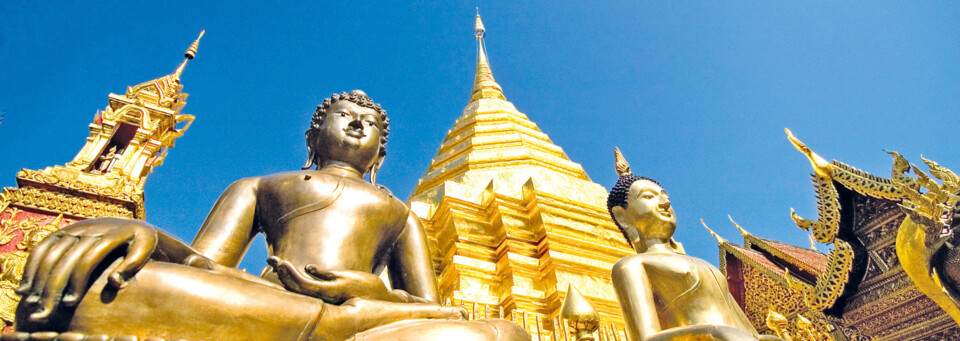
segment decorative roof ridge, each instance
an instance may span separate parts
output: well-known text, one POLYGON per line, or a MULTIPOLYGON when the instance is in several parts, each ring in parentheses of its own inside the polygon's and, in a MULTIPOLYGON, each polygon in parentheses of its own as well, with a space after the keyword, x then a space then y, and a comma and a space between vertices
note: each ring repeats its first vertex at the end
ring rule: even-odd
POLYGON ((826 256, 818 251, 802 248, 789 244, 752 235, 748 231, 733 220, 732 216, 728 215, 730 220, 741 233, 744 239, 744 248, 749 249, 758 248, 783 261, 809 272, 813 275, 817 275, 823 272, 826 261, 826 256), (812 264, 808 261, 802 260, 791 254, 783 250, 784 246, 797 249, 805 253, 813 253, 823 258, 823 264, 812 264))
POLYGON ((763 254, 754 250, 748 249, 730 242, 725 242, 719 246, 724 251, 733 255, 745 263, 763 272, 779 282, 783 284, 789 284, 784 278, 788 272, 786 270, 781 268, 771 261, 763 254), (757 257, 757 258, 750 257, 751 254, 757 257), (762 261, 757 260, 762 258, 762 261))
MULTIPOLYGON (((817 221, 802 219, 791 207, 791 217, 799 228, 810 231, 817 242, 833 244, 833 248, 828 255, 826 267, 819 273, 813 286, 790 280, 790 286, 804 294, 805 302, 811 309, 822 311, 833 306, 846 287, 853 264, 853 250, 847 242, 837 237, 840 225, 840 209, 839 194, 834 184, 839 184, 860 194, 891 200, 904 197, 904 193, 894 182, 872 175, 836 161, 828 162, 798 139, 789 129, 785 128, 788 139, 794 147, 808 158, 814 171, 811 178, 816 190, 818 217, 817 221)), ((897 161, 895 154, 894 176, 901 167, 897 161)), ((812 251, 797 247, 804 252, 812 251)))
POLYGON ((834 249, 829 252, 828 259, 828 263, 825 271, 818 275, 815 282, 812 286, 798 282, 797 280, 790 276, 786 277, 791 288, 800 292, 803 294, 806 305, 810 308, 821 312, 835 305, 836 301, 844 291, 849 281, 849 275, 852 268, 854 255, 851 246, 842 240, 837 239, 834 245, 834 249))
POLYGON ((892 179, 871 174, 855 167, 836 160, 828 161, 814 152, 796 137, 789 129, 785 129, 789 140, 801 153, 805 154, 810 161, 816 176, 825 178, 836 182, 849 189, 866 196, 895 201, 903 200, 906 196, 894 180, 909 181, 909 177, 901 176, 910 169, 909 163, 897 152, 886 151, 895 159, 892 171, 892 179))
POLYGON ((815 250, 760 237, 751 236, 753 245, 766 251, 772 255, 809 272, 817 276, 825 270, 828 255, 815 250), (792 251, 820 258, 818 261, 823 262, 820 264, 811 264, 811 262, 800 259, 789 253, 791 251, 784 251, 784 248, 788 248, 792 251))

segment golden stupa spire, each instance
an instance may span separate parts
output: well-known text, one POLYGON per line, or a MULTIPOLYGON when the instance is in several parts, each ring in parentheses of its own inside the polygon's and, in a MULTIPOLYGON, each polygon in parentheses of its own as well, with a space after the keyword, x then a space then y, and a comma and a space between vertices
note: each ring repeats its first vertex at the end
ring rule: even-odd
POLYGON ((200 40, 203 36, 205 34, 205 30, 201 30, 201 31, 197 39, 191 44, 187 50, 184 55, 185 60, 180 64, 176 70, 172 75, 173 80, 179 80, 180 76, 182 73, 188 61, 194 58, 197 52, 200 40))
POLYGON ((485 29, 480 16, 478 12, 475 22, 474 34, 478 42, 478 59, 474 86, 471 95, 471 102, 475 101, 481 98, 495 98, 505 100, 501 87, 497 84, 492 75, 485 49, 485 45, 483 39, 485 36, 485 29))

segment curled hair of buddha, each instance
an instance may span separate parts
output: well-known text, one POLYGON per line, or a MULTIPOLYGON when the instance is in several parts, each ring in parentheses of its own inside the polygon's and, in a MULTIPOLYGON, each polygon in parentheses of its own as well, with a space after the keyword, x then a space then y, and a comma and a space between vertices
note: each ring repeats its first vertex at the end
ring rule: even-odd
MULTIPOLYGON (((320 156, 315 149, 317 134, 325 119, 327 111, 332 104, 342 100, 350 101, 362 107, 373 109, 378 112, 382 123, 382 129, 380 141, 379 161, 369 170, 373 175, 381 163, 386 154, 386 147, 389 131, 389 121, 386 111, 381 108, 380 104, 374 102, 367 94, 360 90, 354 90, 348 93, 344 92, 337 94, 333 94, 319 105, 314 113, 309 127, 305 133, 308 152, 308 158, 302 169, 310 169, 315 164, 320 164, 320 156)), ((375 176, 371 175, 371 180, 375 176)))
POLYGON ((616 220, 613 214, 613 207, 621 207, 626 208, 627 206, 628 193, 633 183, 639 180, 646 180, 654 183, 660 185, 656 180, 647 177, 635 175, 631 173, 627 173, 619 176, 618 180, 614 187, 611 189, 607 199, 607 207, 611 217, 629 244, 631 241, 623 227, 616 220))

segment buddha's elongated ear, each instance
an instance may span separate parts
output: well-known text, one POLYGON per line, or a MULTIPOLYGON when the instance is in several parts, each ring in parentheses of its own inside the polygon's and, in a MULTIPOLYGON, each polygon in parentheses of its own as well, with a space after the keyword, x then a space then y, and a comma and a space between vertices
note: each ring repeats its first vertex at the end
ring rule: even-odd
POLYGON ((670 246, 679 254, 686 254, 683 245, 679 242, 677 242, 672 236, 669 240, 670 246))
POLYGON ((384 156, 380 156, 376 162, 372 165, 370 171, 369 170, 370 176, 370 183, 375 185, 376 183, 376 179, 377 173, 380 168, 384 162, 385 158, 384 156))
POLYGON ((610 210, 614 220, 627 240, 628 245, 632 247, 639 253, 644 252, 646 248, 644 241, 644 237, 634 224, 628 222, 626 218, 626 208, 619 206, 613 206, 610 210))
POLYGON ((315 154, 312 150, 312 148, 308 147, 308 158, 305 163, 302 167, 302 170, 307 170, 311 168, 314 164, 314 160, 315 154))
POLYGON ((312 129, 307 130, 305 134, 307 147, 308 157, 305 163, 301 170, 306 170, 311 168, 315 164, 316 152, 312 144, 314 134, 312 129))
POLYGON ((611 208, 611 213, 616 223, 621 226, 624 226, 626 221, 625 216, 626 215, 625 208, 620 206, 615 206, 611 208))

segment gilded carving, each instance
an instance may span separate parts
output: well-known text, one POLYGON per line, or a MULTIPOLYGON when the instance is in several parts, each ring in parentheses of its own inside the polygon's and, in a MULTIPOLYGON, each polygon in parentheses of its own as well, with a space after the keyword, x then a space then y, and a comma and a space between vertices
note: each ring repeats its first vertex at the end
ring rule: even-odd
POLYGON ((809 318, 801 314, 794 315, 792 319, 786 317, 772 308, 768 308, 765 323, 768 328, 781 338, 788 341, 834 341, 835 339, 829 332, 833 326, 819 318, 813 318, 819 322, 814 322, 809 318))
POLYGON ((900 183, 902 189, 907 196, 901 206, 907 217, 901 224, 897 234, 896 254, 904 270, 920 291, 932 300, 958 323, 960 323, 960 295, 958 285, 960 273, 951 264, 956 263, 960 255, 957 245, 950 243, 960 226, 955 222, 960 189, 960 177, 935 162, 920 157, 928 167, 932 178, 913 164, 912 169, 917 177, 916 183, 920 188, 913 188, 910 183, 900 183), (942 250, 946 255, 943 260, 935 261, 933 256, 942 250), (927 189, 923 194, 919 189, 927 189), (942 184, 938 183, 935 179, 941 180, 942 184))
POLYGON ((818 212, 818 219, 815 221, 804 219, 797 215, 793 209, 791 209, 791 217, 797 226, 804 230, 811 231, 814 237, 818 242, 825 243, 832 243, 839 229, 840 212, 840 207, 837 191, 830 178, 824 177, 815 174, 811 176, 816 192, 818 212))
POLYGON ((883 178, 873 175, 837 161, 833 161, 833 179, 845 187, 853 190, 863 195, 878 198, 895 201, 902 200, 905 195, 898 185, 895 184, 892 180, 883 178))
POLYGON ((13 323, 15 309, 20 299, 19 295, 14 292, 19 285, 29 250, 39 241, 65 224, 72 222, 64 219, 62 214, 45 223, 46 218, 42 216, 32 216, 24 218, 20 217, 22 211, 14 207, 6 211, 0 208, 0 215, 7 215, 4 219, 0 220, 0 245, 5 245, 10 243, 18 237, 22 237, 16 245, 16 250, 0 254, 0 318, 8 324, 13 323))
POLYGON ((912 300, 922 295, 914 287, 911 281, 901 272, 888 275, 885 274, 877 284, 861 287, 860 294, 856 295, 848 302, 844 316, 848 320, 855 322, 869 318, 874 315, 882 313, 896 306, 896 304, 912 300))
POLYGON ((809 307, 816 310, 822 311, 832 306, 843 291, 844 286, 847 282, 849 278, 849 272, 852 266, 854 254, 848 243, 838 239, 834 242, 835 248, 831 250, 828 259, 828 266, 825 272, 818 275, 815 285, 811 286, 800 282, 791 276, 785 276, 791 288, 804 294, 804 300, 809 307))
POLYGON ((31 187, 21 188, 4 188, 0 196, 12 203, 23 206, 55 213, 61 213, 83 218, 102 217, 134 217, 133 213, 122 205, 105 202, 31 187))
POLYGON ((795 314, 805 309, 802 296, 789 288, 758 271, 752 266, 744 268, 743 276, 746 292, 744 306, 745 304, 745 312, 752 323, 756 326, 764 326, 768 309, 772 308, 779 312, 786 314, 795 314))
POLYGON ((885 220, 898 215, 902 215, 898 208, 899 201, 894 201, 875 198, 867 196, 857 198, 855 205, 854 230, 858 232, 867 231, 874 227, 876 222, 885 220))
POLYGON ((143 197, 142 189, 127 184, 120 178, 107 179, 100 177, 93 179, 80 178, 79 172, 73 170, 60 167, 52 167, 42 171, 38 171, 25 169, 21 169, 17 174, 17 178, 33 181, 39 183, 99 196, 104 196, 120 200, 138 203, 142 203, 143 197))

